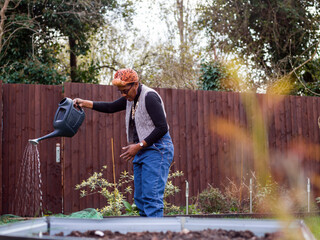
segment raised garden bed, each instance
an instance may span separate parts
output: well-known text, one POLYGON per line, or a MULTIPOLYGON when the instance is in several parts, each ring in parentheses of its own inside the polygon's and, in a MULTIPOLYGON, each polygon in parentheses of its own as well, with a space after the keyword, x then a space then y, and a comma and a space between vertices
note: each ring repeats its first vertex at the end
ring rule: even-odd
MULTIPOLYGON (((235 219, 180 217, 148 218, 134 217, 116 217, 100 219, 81 219, 67 218, 47 217, 10 224, 0 227, 0 239, 75 239, 75 237, 89 238, 101 236, 105 239, 169 239, 234 239, 237 237, 242 237, 242 239, 276 239, 282 231, 282 223, 274 219, 235 219)), ((297 220, 291 223, 289 227, 292 231, 297 230, 301 235, 303 240, 304 229, 302 229, 303 223, 297 220)))

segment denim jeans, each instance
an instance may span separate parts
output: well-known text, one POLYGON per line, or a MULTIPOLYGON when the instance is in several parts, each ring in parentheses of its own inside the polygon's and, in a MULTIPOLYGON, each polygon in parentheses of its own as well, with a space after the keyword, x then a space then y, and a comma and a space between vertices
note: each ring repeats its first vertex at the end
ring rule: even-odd
POLYGON ((170 166, 173 159, 174 149, 172 141, 168 131, 158 142, 139 151, 136 155, 133 161, 134 175, 134 200, 139 212, 140 216, 155 217, 163 217, 163 197, 170 166))

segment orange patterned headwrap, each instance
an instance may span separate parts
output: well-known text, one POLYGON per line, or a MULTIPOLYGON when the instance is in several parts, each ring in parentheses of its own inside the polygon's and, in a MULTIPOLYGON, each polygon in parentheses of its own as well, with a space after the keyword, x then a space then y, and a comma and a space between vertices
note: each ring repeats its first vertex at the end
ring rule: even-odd
POLYGON ((137 73, 132 69, 120 69, 115 73, 114 78, 112 81, 112 84, 115 86, 122 87, 130 83, 137 82, 139 81, 139 78, 137 73))

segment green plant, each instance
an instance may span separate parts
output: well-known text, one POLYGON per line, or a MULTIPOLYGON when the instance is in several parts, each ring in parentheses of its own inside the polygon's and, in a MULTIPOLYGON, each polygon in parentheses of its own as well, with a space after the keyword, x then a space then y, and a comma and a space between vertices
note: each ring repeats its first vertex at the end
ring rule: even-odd
MULTIPOLYGON (((127 193, 132 194, 132 190, 131 186, 127 186, 129 184, 133 182, 134 176, 125 171, 121 173, 120 178, 117 182, 111 183, 107 180, 103 178, 103 172, 108 166, 103 166, 99 173, 95 172, 87 179, 82 181, 82 183, 75 186, 75 190, 80 190, 80 197, 83 197, 94 194, 100 194, 107 199, 107 205, 101 209, 97 209, 104 216, 118 216, 123 214, 123 212, 126 212, 125 215, 138 215, 138 210, 134 202, 132 205, 128 202, 125 199, 124 193, 127 193), (126 186, 123 194, 119 189, 126 186)), ((183 176, 183 172, 177 171, 173 173, 169 171, 168 180, 166 184, 164 195, 164 211, 169 212, 176 211, 178 207, 170 204, 165 199, 172 196, 180 191, 179 187, 173 185, 171 179, 178 177, 183 176)))
POLYGON ((199 85, 200 83, 200 88, 204 90, 213 90, 218 91, 225 90, 223 86, 222 82, 227 76, 226 70, 225 67, 219 62, 215 61, 213 62, 203 62, 202 61, 200 70, 201 72, 200 80, 199 85))
MULTIPOLYGON (((119 191, 120 187, 127 185, 133 181, 133 176, 125 171, 121 173, 120 178, 117 182, 111 183, 107 180, 103 178, 103 172, 108 166, 103 166, 99 173, 95 172, 87 180, 83 180, 81 184, 76 185, 75 190, 81 190, 80 195, 82 197, 97 193, 103 195, 107 200, 107 205, 101 209, 99 209, 103 216, 117 216, 121 215, 124 208, 124 203, 125 197, 123 193, 119 191)), ((132 194, 132 190, 131 186, 127 186, 123 192, 132 194)))
MULTIPOLYGON (((197 205, 196 204, 192 204, 188 206, 188 214, 194 215, 198 214, 202 214, 201 213, 197 205)), ((184 214, 186 214, 186 208, 184 208, 184 214)))
POLYGON ((176 186, 172 183, 172 179, 183 176, 183 172, 181 171, 177 171, 173 173, 170 173, 171 169, 170 167, 167 182, 165 188, 163 201, 164 203, 164 210, 165 214, 168 214, 174 212, 179 212, 179 207, 177 207, 174 205, 167 202, 169 201, 165 200, 170 196, 172 196, 179 192, 180 192, 180 188, 176 186))
POLYGON ((214 188, 212 185, 208 184, 208 187, 199 194, 198 195, 196 201, 197 199, 197 204, 200 211, 204 213, 213 213, 228 212, 229 208, 228 204, 227 199, 224 195, 218 188, 214 188))
POLYGON ((126 213, 125 215, 130 216, 135 216, 139 215, 138 210, 134 202, 132 205, 128 202, 124 200, 123 203, 125 207, 126 213))
MULTIPOLYGON (((246 185, 246 180, 244 177, 240 183, 236 183, 235 181, 228 179, 228 183, 224 185, 222 190, 215 188, 209 184, 207 188, 198 195, 195 200, 196 202, 197 211, 201 211, 203 213, 237 212, 249 212, 250 208, 250 186, 246 185)), ((290 203, 291 211, 301 211, 305 210, 301 204, 301 199, 298 199, 297 192, 295 196, 291 196, 285 187, 280 187, 277 182, 273 181, 270 176, 264 184, 257 180, 254 173, 252 173, 254 181, 252 188, 252 194, 253 212, 266 213, 275 212, 277 205, 273 204, 278 197, 287 198, 286 202, 290 203)))

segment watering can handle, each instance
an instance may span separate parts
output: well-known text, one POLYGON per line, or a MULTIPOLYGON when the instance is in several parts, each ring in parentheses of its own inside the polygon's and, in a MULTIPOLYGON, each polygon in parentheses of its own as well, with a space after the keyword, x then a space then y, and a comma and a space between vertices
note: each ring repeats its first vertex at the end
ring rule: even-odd
POLYGON ((78 108, 80 112, 83 112, 83 110, 77 102, 76 105, 77 109, 78 108))

